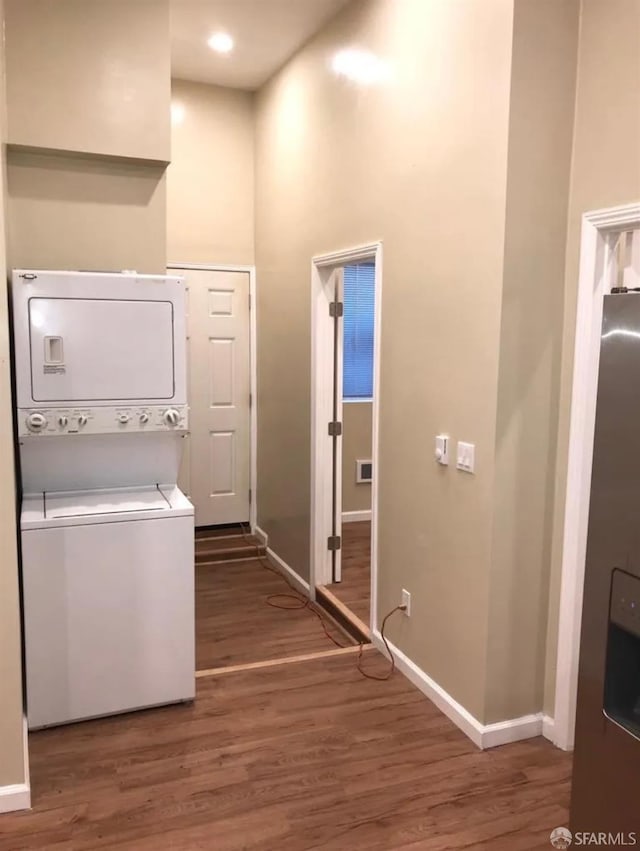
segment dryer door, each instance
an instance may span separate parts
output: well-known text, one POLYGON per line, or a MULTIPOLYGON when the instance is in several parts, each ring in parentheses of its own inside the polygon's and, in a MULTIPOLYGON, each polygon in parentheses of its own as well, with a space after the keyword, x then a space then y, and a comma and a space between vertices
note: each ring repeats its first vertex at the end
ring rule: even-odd
POLYGON ((174 337, 173 304, 169 301, 32 297, 29 301, 29 319, 32 399, 34 403, 79 404, 93 402, 109 403, 142 400, 162 402, 173 399, 175 388, 174 337))

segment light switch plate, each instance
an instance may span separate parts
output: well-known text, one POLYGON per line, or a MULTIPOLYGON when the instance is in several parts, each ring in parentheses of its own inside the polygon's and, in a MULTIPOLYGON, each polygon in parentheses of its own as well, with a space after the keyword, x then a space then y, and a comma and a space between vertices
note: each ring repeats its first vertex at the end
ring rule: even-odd
POLYGON ((465 472, 474 473, 475 467, 475 445, 473 444, 459 441, 457 445, 457 468, 465 472))

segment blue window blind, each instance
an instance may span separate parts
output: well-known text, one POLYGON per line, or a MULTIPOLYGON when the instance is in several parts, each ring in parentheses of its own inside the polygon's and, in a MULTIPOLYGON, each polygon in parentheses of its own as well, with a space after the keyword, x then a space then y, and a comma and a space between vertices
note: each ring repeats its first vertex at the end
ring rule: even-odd
POLYGON ((375 264, 359 264, 344 267, 343 382, 343 399, 373 398, 373 352, 375 264))

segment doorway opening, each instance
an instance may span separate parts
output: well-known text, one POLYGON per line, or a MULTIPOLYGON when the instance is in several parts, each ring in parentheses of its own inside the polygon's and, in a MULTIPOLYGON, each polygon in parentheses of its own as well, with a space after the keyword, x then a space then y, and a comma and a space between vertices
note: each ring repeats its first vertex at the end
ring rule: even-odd
POLYGON ((249 666, 260 666, 305 655, 323 654, 338 644, 356 647, 332 620, 306 610, 310 601, 291 588, 267 554, 266 544, 256 533, 256 365, 255 276, 253 266, 207 266, 175 263, 168 268, 186 278, 187 373, 191 431, 185 439, 179 485, 195 506, 195 567, 196 677, 214 676, 249 666))
POLYGON ((176 264, 168 268, 184 277, 186 291, 187 369, 190 427, 183 454, 179 485, 194 504, 196 529, 246 524, 255 527, 256 432, 255 395, 256 374, 255 345, 256 336, 255 319, 255 273, 253 267, 176 264))
POLYGON ((591 480, 604 297, 619 288, 633 288, 639 285, 640 249, 638 234, 640 227, 640 204, 633 204, 583 214, 582 222, 581 248, 569 435, 566 491, 564 503, 564 521, 556 667, 554 716, 547 735, 558 747, 569 750, 574 746, 578 683, 578 667, 591 487, 591 480))
POLYGON ((196 672, 244 660, 249 650, 244 647, 232 625, 234 620, 245 621, 247 602, 241 588, 256 586, 255 559, 265 552, 253 534, 255 526, 256 431, 255 398, 255 275, 254 268, 245 266, 197 265, 183 263, 170 265, 169 270, 184 277, 186 293, 187 373, 190 422, 189 434, 185 436, 179 485, 195 507, 196 672))
POLYGON ((311 567, 312 590, 318 602, 349 630, 357 640, 369 642, 376 625, 377 485, 380 314, 382 271, 382 245, 377 243, 352 250, 314 258, 312 268, 312 502, 311 567))

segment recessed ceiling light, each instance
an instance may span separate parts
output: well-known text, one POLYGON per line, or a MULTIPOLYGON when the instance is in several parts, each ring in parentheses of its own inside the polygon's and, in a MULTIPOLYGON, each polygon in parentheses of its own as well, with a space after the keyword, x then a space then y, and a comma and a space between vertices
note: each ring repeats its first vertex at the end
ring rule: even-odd
POLYGON ((219 32, 212 35, 208 40, 208 46, 213 50, 220 53, 228 53, 234 48, 234 39, 227 33, 223 32, 219 32))

